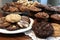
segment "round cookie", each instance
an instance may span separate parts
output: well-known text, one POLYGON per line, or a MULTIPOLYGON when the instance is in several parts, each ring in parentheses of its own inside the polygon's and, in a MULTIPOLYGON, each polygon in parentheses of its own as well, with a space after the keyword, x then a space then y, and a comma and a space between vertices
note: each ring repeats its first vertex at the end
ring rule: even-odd
POLYGON ((51 24, 47 22, 42 21, 40 22, 35 21, 35 23, 34 23, 32 28, 35 33, 37 37, 42 38, 46 38, 52 35, 54 31, 54 30, 51 24))

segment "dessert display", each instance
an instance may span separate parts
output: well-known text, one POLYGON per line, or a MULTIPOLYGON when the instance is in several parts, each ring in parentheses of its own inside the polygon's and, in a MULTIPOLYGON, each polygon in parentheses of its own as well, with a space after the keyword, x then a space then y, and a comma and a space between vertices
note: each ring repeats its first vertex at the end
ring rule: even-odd
MULTIPOLYGON (((17 29, 22 29, 26 28, 30 26, 29 23, 30 25, 30 18, 33 18, 34 19, 34 23, 32 27, 32 29, 34 32, 36 36, 37 37, 42 38, 46 38, 52 36, 56 37, 59 36, 60 36, 60 7, 53 6, 49 5, 45 5, 41 4, 38 2, 29 1, 25 0, 26 1, 22 0, 18 0, 20 1, 10 3, 6 3, 1 9, 4 13, 7 12, 9 12, 9 14, 4 16, 5 17, 1 17, 0 20, 0 28, 5 29, 10 31, 19 30, 17 29), (26 14, 21 14, 21 15, 17 13, 14 12, 24 12, 28 14, 24 15, 26 14), (22 16, 23 15, 25 16, 22 16)), ((22 38, 22 40, 23 40, 23 39, 22 38)), ((28 39, 27 38, 27 40, 28 40, 28 39)))
POLYGON ((35 6, 36 2, 34 4, 33 1, 28 1, 30 2, 18 2, 6 3, 1 9, 5 12, 18 12, 31 11, 41 11, 41 9, 40 9, 35 6))
POLYGON ((54 30, 51 24, 47 22, 43 21, 39 22, 35 21, 35 23, 34 23, 32 28, 35 33, 37 37, 44 38, 46 38, 52 35, 54 31, 54 30))
POLYGON ((20 29, 23 28, 27 28, 29 26, 30 22, 30 21, 29 17, 25 16, 21 16, 18 14, 10 14, 5 17, 0 18, 0 28, 3 28, 11 31, 14 30, 20 29))

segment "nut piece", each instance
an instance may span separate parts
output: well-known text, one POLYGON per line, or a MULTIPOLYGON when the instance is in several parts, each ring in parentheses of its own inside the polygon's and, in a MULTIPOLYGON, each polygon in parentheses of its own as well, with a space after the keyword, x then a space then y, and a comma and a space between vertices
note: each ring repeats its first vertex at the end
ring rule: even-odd
POLYGON ((6 21, 13 23, 20 21, 21 17, 19 14, 11 14, 6 16, 6 21))
POLYGON ((51 24, 47 22, 44 21, 38 22, 35 21, 32 27, 32 28, 35 33, 37 37, 42 38, 46 38, 52 35, 54 31, 54 30, 51 24))

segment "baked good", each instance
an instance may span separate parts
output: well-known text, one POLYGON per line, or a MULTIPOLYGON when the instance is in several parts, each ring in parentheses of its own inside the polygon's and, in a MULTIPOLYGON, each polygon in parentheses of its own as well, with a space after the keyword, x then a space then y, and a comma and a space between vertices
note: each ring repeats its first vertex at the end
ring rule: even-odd
POLYGON ((9 11, 8 8, 9 8, 7 4, 5 4, 1 9, 4 11, 9 11))
POLYGON ((37 7, 40 3, 36 1, 35 2, 34 1, 32 5, 36 7, 36 5, 37 7))
POLYGON ((57 37, 59 37, 60 35, 60 24, 55 23, 51 23, 52 27, 53 25, 54 31, 54 32, 52 36, 57 37))
POLYGON ((6 28, 7 30, 11 31, 19 29, 19 26, 16 24, 12 24, 6 28))
POLYGON ((38 12, 42 10, 43 9, 40 9, 34 6, 30 6, 28 9, 31 11, 33 11, 38 12))
POLYGON ((52 6, 51 8, 55 10, 56 12, 60 13, 60 7, 58 6, 52 6))
POLYGON ((18 14, 10 14, 5 17, 0 18, 0 28, 3 28, 11 31, 19 29, 21 29, 29 27, 30 21, 29 17, 25 16, 22 16, 22 17, 18 14))
POLYGON ((29 11, 41 11, 41 9, 36 7, 36 6, 38 3, 37 2, 29 1, 25 2, 27 1, 20 1, 22 2, 18 2, 6 3, 1 9, 5 12, 18 12, 22 11, 20 12, 29 11))
POLYGON ((20 6, 19 9, 21 12, 29 11, 27 6, 20 6))
POLYGON ((29 17, 25 16, 22 16, 20 22, 16 23, 22 28, 25 28, 29 26, 30 21, 29 17))
POLYGON ((51 15, 51 18, 55 20, 60 20, 60 14, 55 14, 51 15))
POLYGON ((18 14, 11 14, 7 15, 5 19, 6 19, 6 21, 13 23, 17 22, 21 20, 21 16, 18 14))
POLYGON ((37 7, 42 9, 43 11, 47 11, 45 10, 50 11, 52 12, 56 10, 55 9, 51 7, 53 6, 50 5, 38 4, 37 7))
POLYGON ((9 9, 7 9, 11 12, 18 12, 19 11, 17 7, 9 6, 9 9))
POLYGON ((37 12, 39 13, 35 14, 35 17, 38 18, 45 18, 43 19, 48 18, 49 18, 49 15, 47 13, 43 12, 37 12))
POLYGON ((5 20, 5 17, 1 17, 3 18, 0 18, 0 28, 5 28, 11 24, 5 20))
POLYGON ((20 11, 19 8, 22 4, 23 3, 13 2, 11 3, 6 3, 1 9, 5 12, 16 12, 20 11))
POLYGON ((42 21, 40 22, 35 21, 35 23, 34 23, 32 28, 35 33, 37 37, 42 38, 46 38, 52 35, 54 31, 54 30, 51 24, 47 22, 42 21))
POLYGON ((21 3, 28 2, 28 0, 18 0, 17 3, 19 1, 21 3))
POLYGON ((30 22, 30 21, 29 17, 25 16, 21 16, 21 20, 25 21, 30 22))

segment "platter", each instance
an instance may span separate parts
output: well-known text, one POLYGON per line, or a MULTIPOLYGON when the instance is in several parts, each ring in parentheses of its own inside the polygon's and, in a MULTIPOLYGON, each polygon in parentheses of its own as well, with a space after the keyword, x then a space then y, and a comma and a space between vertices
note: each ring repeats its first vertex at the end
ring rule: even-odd
POLYGON ((22 33, 27 31, 31 29, 32 27, 33 21, 34 23, 33 19, 30 18, 30 22, 29 27, 22 29, 11 31, 9 31, 5 29, 0 29, 0 33, 7 34, 11 34, 22 33))

